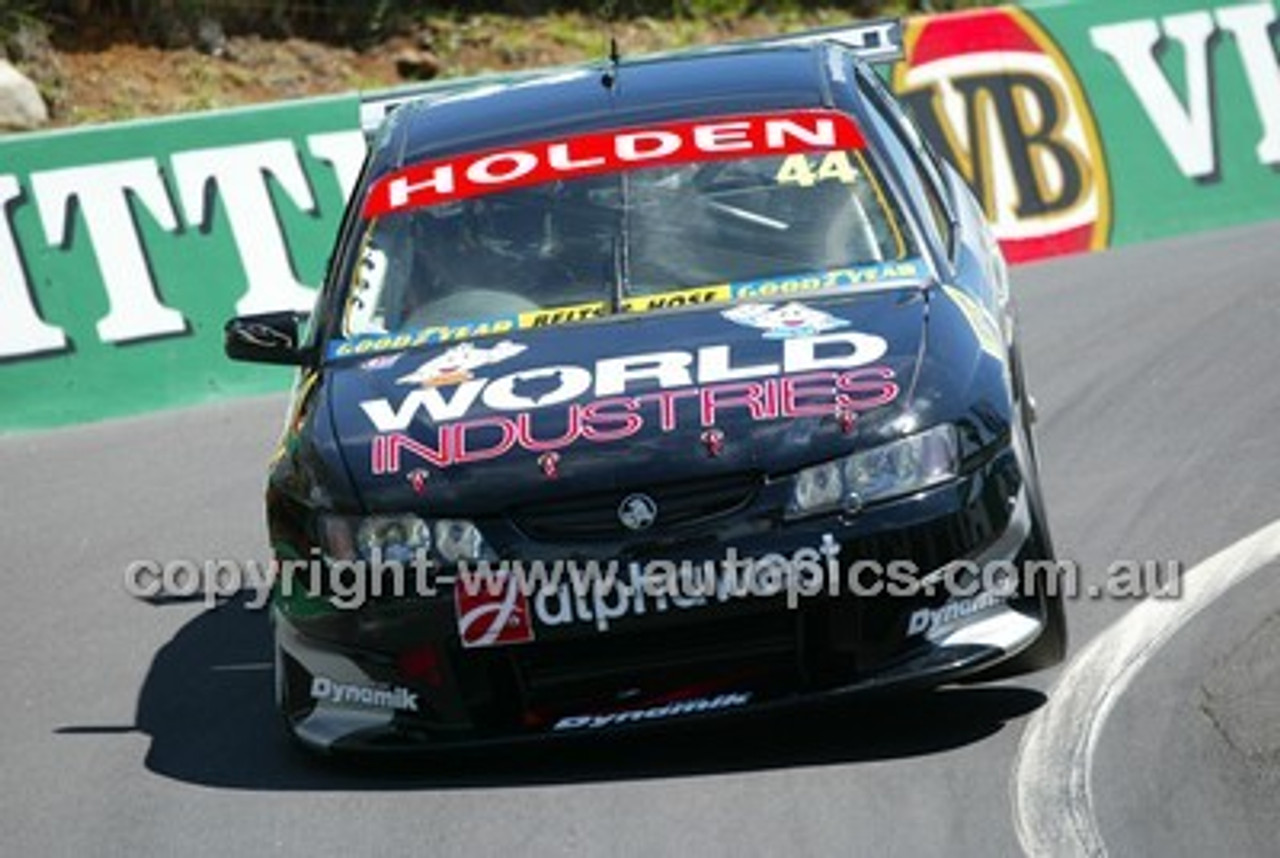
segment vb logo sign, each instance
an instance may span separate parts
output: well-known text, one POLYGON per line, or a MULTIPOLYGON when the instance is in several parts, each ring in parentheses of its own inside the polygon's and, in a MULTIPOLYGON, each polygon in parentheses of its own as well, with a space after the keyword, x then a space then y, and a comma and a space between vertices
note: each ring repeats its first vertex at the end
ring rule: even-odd
POLYGON ((1071 66, 1052 40, 1027 13, 1010 7, 911 20, 906 37, 906 61, 895 66, 892 88, 909 107, 936 150, 963 173, 981 203, 1009 260, 1015 262, 1102 248, 1108 244, 1111 203, 1104 155, 1091 111, 1071 66))

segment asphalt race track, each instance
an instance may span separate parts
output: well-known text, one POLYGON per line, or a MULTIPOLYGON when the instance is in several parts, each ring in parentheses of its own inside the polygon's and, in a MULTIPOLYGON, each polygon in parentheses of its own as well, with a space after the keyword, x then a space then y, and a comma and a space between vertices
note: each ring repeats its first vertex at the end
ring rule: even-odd
MULTIPOLYGON (((1028 727, 1060 717, 1070 733, 1089 715, 1055 710, 1057 679, 1087 701, 1097 672, 1066 668, 994 686, 966 686, 878 709, 845 705, 705 729, 684 728, 601 744, 561 745, 378 769, 338 767, 312 760, 289 746, 272 713, 266 616, 234 601, 208 611, 200 602, 145 602, 124 593, 124 570, 132 560, 266 558, 260 491, 285 402, 278 396, 66 431, 0 438, 0 636, 4 725, 0 740, 0 855, 466 854, 1015 855, 1045 836, 1032 822, 1059 819, 1050 782, 1080 772, 1019 745, 1028 727)), ((1015 273, 1029 377, 1040 408, 1039 445, 1058 553, 1081 564, 1086 584, 1100 584, 1113 560, 1179 561, 1193 576, 1221 574, 1238 556, 1192 569, 1280 516, 1280 222, 1020 269, 1015 273)), ((1280 561, 1248 544, 1256 571, 1186 618, 1114 690, 1089 751, 1073 832, 1096 835, 1110 855, 1273 855, 1280 835, 1280 561)), ((1112 624, 1132 617, 1136 600, 1081 598, 1069 607, 1073 657, 1112 624)), ((1053 854, 1075 854, 1071 839, 1055 838, 1053 854)))

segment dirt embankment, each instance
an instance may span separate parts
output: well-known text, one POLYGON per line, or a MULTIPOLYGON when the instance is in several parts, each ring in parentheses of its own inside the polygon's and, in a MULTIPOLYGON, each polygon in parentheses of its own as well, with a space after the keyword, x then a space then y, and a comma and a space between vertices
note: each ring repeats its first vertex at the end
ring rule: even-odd
POLYGON ((578 62, 607 55, 610 37, 616 39, 624 56, 699 44, 708 44, 846 22, 851 13, 837 8, 816 8, 794 13, 704 19, 639 17, 611 23, 588 15, 569 13, 516 17, 490 14, 425 16, 382 38, 358 47, 302 38, 271 38, 254 34, 226 36, 217 26, 196 34, 188 47, 162 48, 132 32, 127 24, 108 20, 74 28, 48 21, 42 32, 9 40, 8 52, 18 66, 37 82, 51 108, 53 126, 62 126, 218 108, 361 89, 379 89, 419 80, 578 62))

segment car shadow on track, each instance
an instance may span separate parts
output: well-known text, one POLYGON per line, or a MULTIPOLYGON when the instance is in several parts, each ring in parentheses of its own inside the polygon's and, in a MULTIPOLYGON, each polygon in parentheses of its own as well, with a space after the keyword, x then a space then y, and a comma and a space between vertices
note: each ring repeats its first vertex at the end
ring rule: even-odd
MULTIPOLYGON (((1009 685, 955 688, 872 704, 829 704, 788 709, 782 714, 748 716, 634 732, 602 741, 566 740, 485 751, 454 752, 376 762, 333 761, 314 757, 287 740, 272 703, 271 646, 266 615, 233 601, 197 616, 157 653, 139 697, 136 728, 152 738, 145 765, 155 773, 189 783, 230 788, 294 790, 363 789, 451 789, 639 779, 855 762, 925 755, 975 742, 998 732, 1008 721, 1030 713, 1046 700, 1040 691, 1009 685)), ((87 731, 68 727, 59 732, 87 731)))

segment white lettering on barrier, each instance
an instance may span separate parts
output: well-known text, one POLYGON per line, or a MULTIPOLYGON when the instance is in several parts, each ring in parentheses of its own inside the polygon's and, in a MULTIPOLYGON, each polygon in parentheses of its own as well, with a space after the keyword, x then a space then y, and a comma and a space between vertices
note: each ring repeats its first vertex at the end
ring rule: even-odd
POLYGON ((344 200, 349 198, 354 191, 366 152, 365 136, 358 130, 346 130, 309 135, 306 139, 308 149, 315 158, 330 165, 334 171, 344 200))
POLYGON ((1261 120, 1264 134, 1256 149, 1256 154, 1260 163, 1272 165, 1280 164, 1280 69, 1271 35, 1277 20, 1276 10, 1270 3, 1254 3, 1215 10, 1215 18, 1222 29, 1232 34, 1240 54, 1256 109, 1261 120))
POLYGON ((0 309, 0 358, 66 350, 67 339, 63 331, 41 319, 32 300, 30 287, 8 213, 12 203, 22 198, 22 190, 15 176, 0 176, 0 249, 0 309))
POLYGON ((1210 56, 1210 42, 1219 28, 1232 34, 1264 134, 1256 149, 1260 164, 1280 164, 1280 69, 1269 31, 1276 20, 1276 10, 1268 3, 1251 3, 1205 11, 1198 11, 1168 16, 1162 19, 1144 19, 1095 27, 1089 31, 1093 45, 1114 60, 1184 176, 1197 179, 1213 175, 1219 168, 1215 139, 1210 56), (1184 106, 1156 57, 1164 35, 1180 45, 1187 96, 1184 106))
POLYGON ((135 200, 164 232, 177 232, 178 223, 156 159, 144 158, 73 167, 33 173, 31 183, 46 239, 52 247, 70 245, 74 215, 73 202, 77 202, 100 269, 109 304, 109 313, 97 323, 97 334, 105 342, 116 343, 186 332, 188 326, 182 314, 160 302, 135 222, 135 200))
POLYGON ((225 204, 225 211, 247 278, 247 291, 234 307, 237 313, 244 315, 288 309, 307 311, 315 302, 315 291, 296 279, 289 253, 266 180, 271 176, 301 211, 315 213, 317 206, 293 143, 283 139, 232 146, 179 152, 172 157, 175 179, 184 214, 189 224, 207 228, 214 212, 206 202, 206 189, 212 182, 225 204))
MULTIPOLYGON (((109 311, 97 324, 97 334, 104 343, 121 343, 189 332, 183 313, 163 303, 152 269, 137 219, 145 216, 163 231, 180 235, 181 225, 158 159, 142 158, 32 172, 28 182, 48 246, 66 250, 74 239, 77 222, 83 224, 107 294, 109 311)), ((315 293, 295 277, 286 237, 282 233, 267 181, 272 178, 301 212, 316 213, 316 200, 293 143, 285 139, 175 153, 172 160, 177 192, 188 226, 207 227, 213 214, 205 199, 211 183, 221 197, 236 248, 246 270, 247 288, 233 312, 244 314, 284 309, 310 309, 315 293)), ((24 190, 18 176, 0 176, 0 306, 0 359, 66 350, 66 332, 42 319, 23 260, 23 253, 33 251, 14 228, 13 212, 24 198, 24 190)), ((364 154, 363 136, 356 130, 314 134, 306 138, 311 155, 332 167, 344 199, 353 190, 364 154)))

